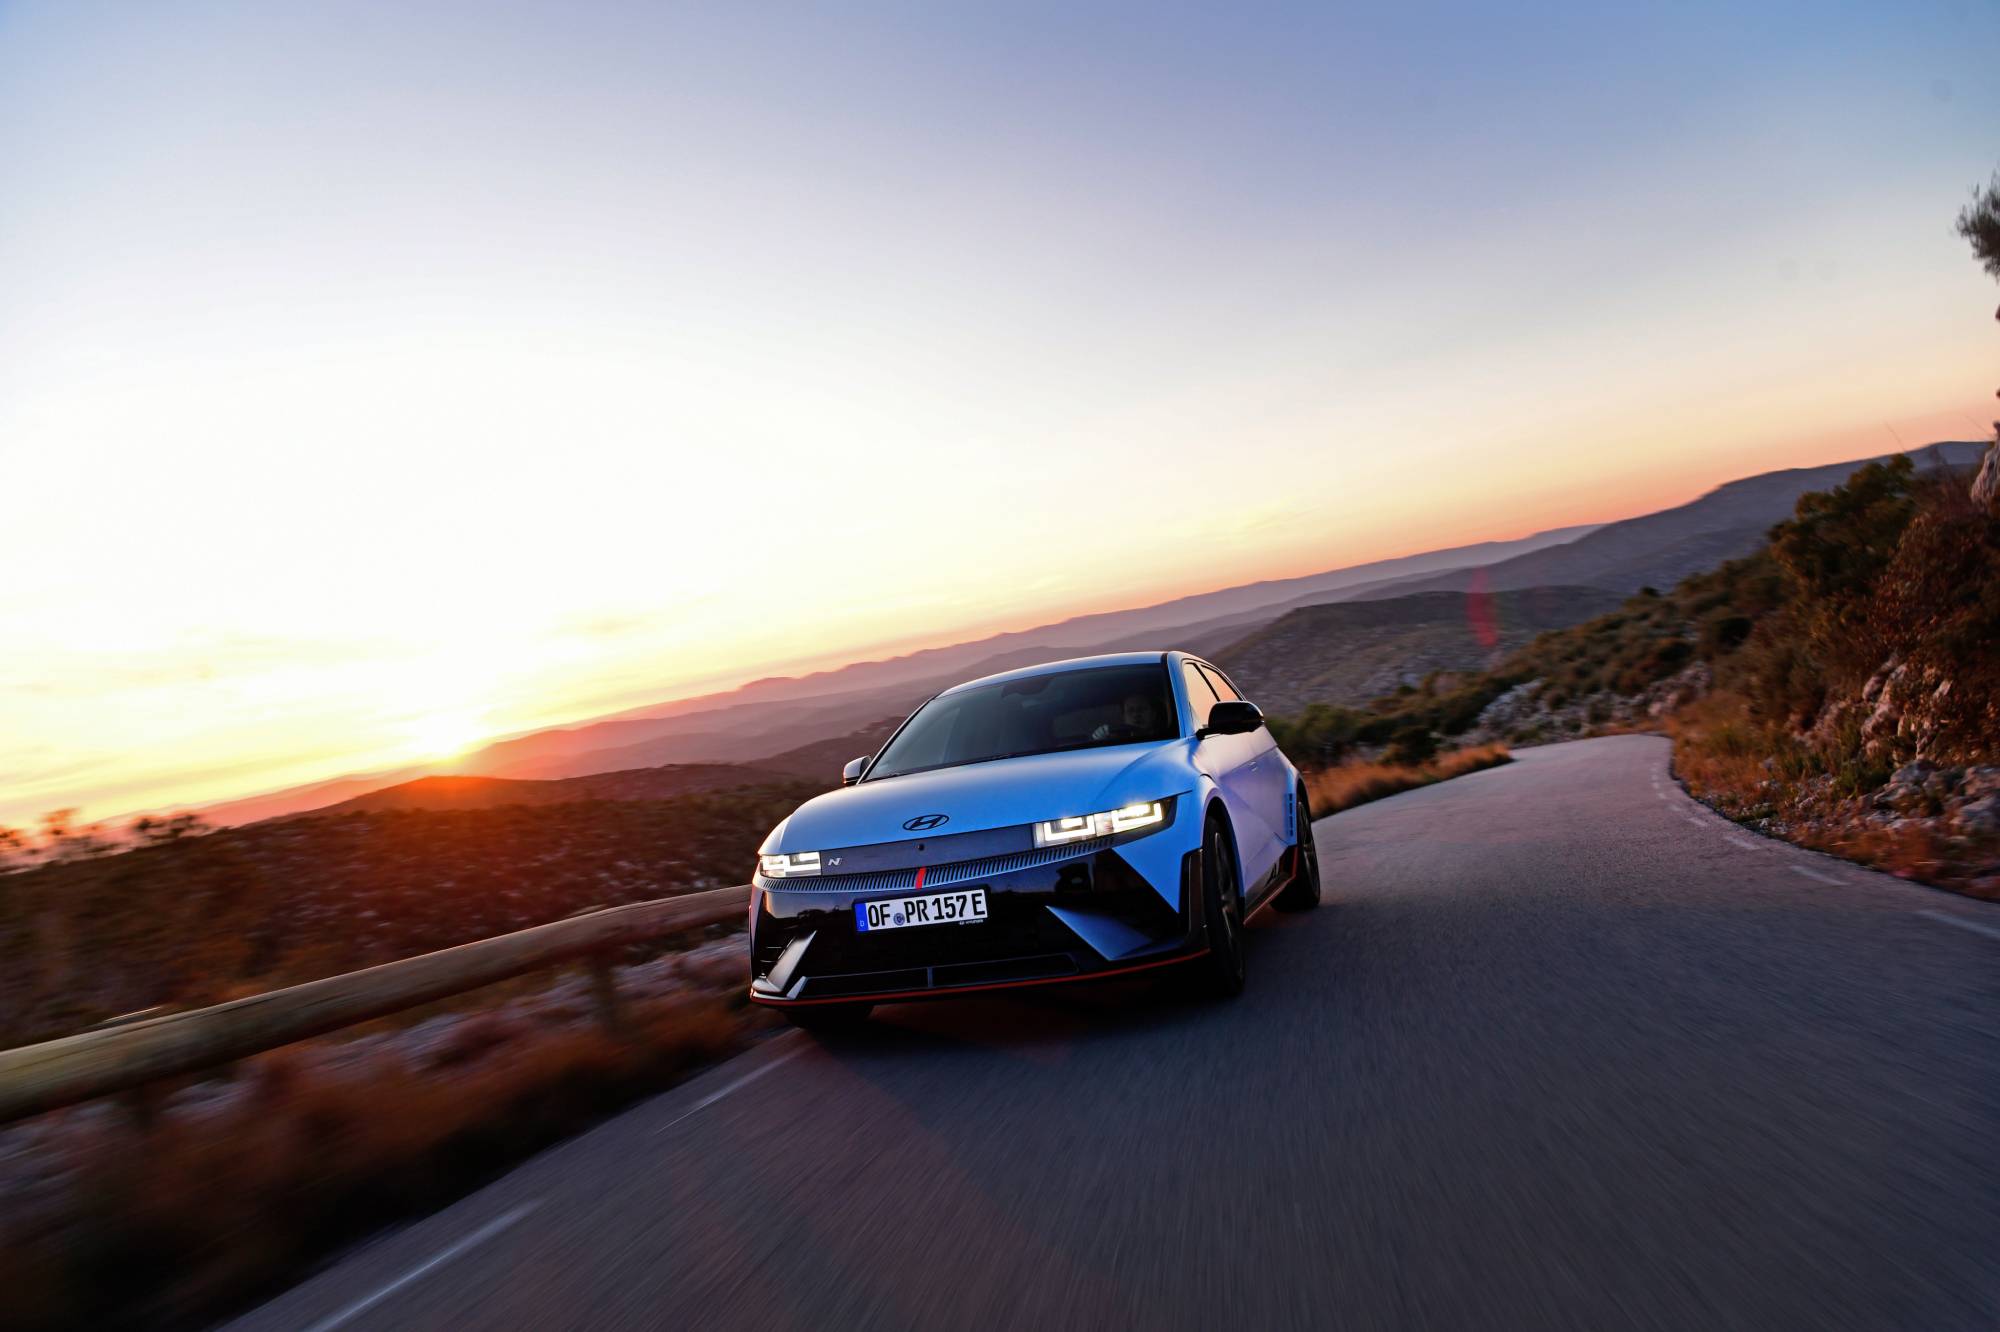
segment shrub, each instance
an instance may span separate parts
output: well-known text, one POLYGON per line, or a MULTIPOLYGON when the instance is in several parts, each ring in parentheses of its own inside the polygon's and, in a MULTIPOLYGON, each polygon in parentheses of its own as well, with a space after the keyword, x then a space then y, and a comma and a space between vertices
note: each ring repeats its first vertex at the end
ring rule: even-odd
POLYGON ((1702 618, 1698 641, 1698 655, 1706 659, 1712 659, 1734 651, 1749 638, 1755 622, 1747 615, 1720 610, 1709 614, 1702 618))
POLYGON ((1396 732, 1383 756, 1385 762, 1394 765, 1412 766, 1422 764, 1437 754, 1437 740, 1428 727, 1419 724, 1405 727, 1396 732))

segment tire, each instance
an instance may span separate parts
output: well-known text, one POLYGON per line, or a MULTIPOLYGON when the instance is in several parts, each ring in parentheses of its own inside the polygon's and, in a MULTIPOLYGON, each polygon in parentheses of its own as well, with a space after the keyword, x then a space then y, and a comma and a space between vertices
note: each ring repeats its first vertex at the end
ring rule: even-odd
POLYGON ((873 1003, 858 1002, 835 1004, 820 1004, 784 1009, 784 1016, 791 1025, 807 1031, 818 1033, 834 1033, 854 1030, 866 1021, 873 1007, 873 1003))
POLYGON ((1201 864, 1201 889, 1208 951, 1193 963, 1197 991, 1211 998, 1227 998, 1241 993, 1245 983, 1245 948, 1241 885, 1232 840, 1223 820, 1211 815, 1204 830, 1201 864))
POLYGON ((1296 859, 1292 881, 1274 898, 1273 906, 1280 911, 1295 912, 1309 910, 1319 905, 1322 897, 1320 874, 1308 800, 1302 785, 1296 795, 1296 820, 1297 838, 1294 852, 1296 859))

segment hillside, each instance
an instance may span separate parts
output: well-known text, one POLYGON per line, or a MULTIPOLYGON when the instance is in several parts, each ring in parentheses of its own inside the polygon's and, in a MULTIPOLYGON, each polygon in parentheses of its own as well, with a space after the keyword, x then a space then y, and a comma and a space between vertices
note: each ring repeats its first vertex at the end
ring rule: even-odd
POLYGON ((876 754, 902 722, 901 715, 886 718, 849 734, 807 744, 760 761, 759 766, 803 780, 824 782, 828 787, 836 784, 846 763, 857 757, 876 754))
POLYGON ((771 827, 827 782, 783 783, 659 799, 592 799, 454 810, 383 809, 271 821, 100 857, 75 859, 0 876, 0 1044, 12 1045, 59 1035, 114 1015, 155 1005, 196 1006, 476 940, 604 906, 747 881, 758 845, 771 827))
POLYGON ((1584 621, 1617 606, 1618 595, 1589 587, 1545 587, 1487 595, 1443 592, 1312 606, 1294 610, 1215 655, 1243 691, 1268 711, 1292 713, 1312 703, 1356 705, 1401 687, 1414 687, 1434 671, 1471 672, 1493 665, 1501 654, 1524 646, 1539 633, 1584 621))

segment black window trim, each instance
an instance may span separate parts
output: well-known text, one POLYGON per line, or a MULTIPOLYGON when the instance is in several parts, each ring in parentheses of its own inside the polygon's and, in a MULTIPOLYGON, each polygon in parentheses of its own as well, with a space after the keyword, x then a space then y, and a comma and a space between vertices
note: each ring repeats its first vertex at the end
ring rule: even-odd
POLYGON ((1182 655, 1181 662, 1183 671, 1179 684, 1186 702, 1190 727, 1189 736, 1195 735, 1206 723, 1206 719, 1195 714, 1194 699, 1187 689, 1186 671, 1193 670, 1219 702, 1220 698, 1202 670, 1203 662, 1189 655, 1182 655))

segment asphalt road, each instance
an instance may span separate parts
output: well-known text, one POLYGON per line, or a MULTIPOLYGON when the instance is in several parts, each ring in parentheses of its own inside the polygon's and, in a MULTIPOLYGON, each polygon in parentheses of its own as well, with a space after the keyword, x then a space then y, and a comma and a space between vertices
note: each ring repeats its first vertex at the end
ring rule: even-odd
POLYGON ((1247 993, 1226 1004, 1175 1000, 1148 983, 883 1010, 864 1036, 829 1042, 791 1032, 528 1163, 477 1195, 348 1256, 236 1325, 246 1329, 791 1327, 1982 1328, 2000 1327, 2000 911, 1743 834, 1688 800, 1667 778, 1664 741, 1628 736, 1523 752, 1518 763, 1322 820, 1317 829, 1329 897, 1319 912, 1257 923, 1247 993))

